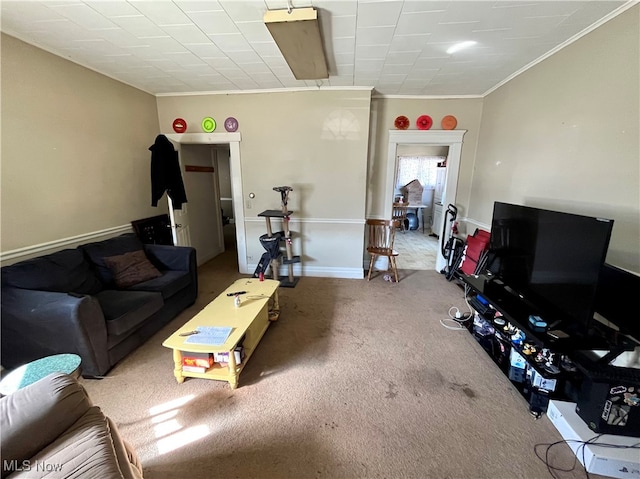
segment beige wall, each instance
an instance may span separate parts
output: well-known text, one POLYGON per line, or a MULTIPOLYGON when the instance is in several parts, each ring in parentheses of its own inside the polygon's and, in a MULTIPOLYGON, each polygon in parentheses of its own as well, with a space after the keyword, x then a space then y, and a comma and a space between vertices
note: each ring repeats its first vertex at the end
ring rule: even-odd
POLYGON ((154 97, 3 34, 1 45, 2 144, 1 149, 1 252, 89 233, 128 224, 133 220, 165 212, 150 206, 150 146, 158 133, 156 102, 154 97))
POLYGON ((414 99, 374 98, 372 102, 371 128, 373 133, 369 157, 369 167, 367 185, 367 217, 383 217, 385 204, 393 200, 393 192, 387 195, 385 191, 388 157, 388 131, 395 129, 393 120, 402 114, 411 120, 410 129, 417 129, 415 125, 416 119, 423 114, 431 116, 434 122, 432 130, 441 129, 440 122, 445 115, 454 115, 458 121, 456 129, 467 130, 463 142, 459 177, 455 202, 458 206, 460 215, 465 216, 467 211, 474 157, 482 112, 483 99, 414 99))
POLYGON ((640 95, 639 63, 640 59, 640 7, 636 6, 602 26, 513 80, 486 97, 485 101, 469 205, 469 216, 480 222, 491 223, 493 201, 497 200, 615 219, 607 261, 640 272, 640 95))
POLYGON ((221 95, 171 96, 157 97, 161 131, 171 134, 173 121, 177 116, 185 119, 188 125, 187 133, 202 132, 200 125, 203 117, 212 116, 218 123, 216 132, 224 130, 224 118, 232 116, 238 120, 241 135, 240 152, 246 235, 248 263, 255 264, 264 252, 258 237, 266 232, 265 220, 256 216, 266 209, 280 209, 280 195, 272 187, 286 185, 293 187, 288 206, 293 212, 291 227, 295 232, 293 246, 294 254, 302 256, 302 266, 309 272, 320 274, 328 269, 345 268, 362 269, 365 206, 367 155, 369 131, 370 90, 324 90, 287 92, 221 95), (255 198, 249 201, 249 193, 255 193, 255 198))

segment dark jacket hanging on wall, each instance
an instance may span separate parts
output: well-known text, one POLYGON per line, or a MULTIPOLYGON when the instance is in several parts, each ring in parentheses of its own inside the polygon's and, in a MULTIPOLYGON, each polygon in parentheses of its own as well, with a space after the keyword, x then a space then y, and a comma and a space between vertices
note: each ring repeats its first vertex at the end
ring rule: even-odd
POLYGON ((173 145, 165 135, 158 135, 153 145, 148 148, 151 152, 151 180, 152 206, 157 206, 157 202, 163 195, 165 190, 172 201, 174 209, 181 209, 183 203, 187 202, 186 194, 181 174, 178 157, 178 152, 174 149, 173 145))

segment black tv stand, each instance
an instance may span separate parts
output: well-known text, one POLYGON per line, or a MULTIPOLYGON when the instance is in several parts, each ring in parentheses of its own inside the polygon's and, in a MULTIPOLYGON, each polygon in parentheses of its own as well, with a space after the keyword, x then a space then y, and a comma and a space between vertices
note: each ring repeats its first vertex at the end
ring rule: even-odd
POLYGON ((580 382, 580 374, 585 362, 584 350, 607 350, 607 354, 594 362, 604 365, 608 364, 624 351, 633 350, 635 345, 630 341, 622 341, 619 334, 607 333, 601 328, 592 328, 589 332, 577 330, 559 318, 545 315, 532 303, 493 275, 470 275, 458 274, 459 278, 465 286, 466 295, 470 300, 470 305, 479 313, 473 323, 469 325, 469 330, 530 404, 530 412, 537 417, 546 411, 549 399, 569 400, 575 402, 576 391, 573 385, 580 382), (525 368, 536 372, 538 385, 543 384, 547 387, 537 387, 532 380, 514 369, 523 359, 527 364, 525 368), (550 327, 543 329, 534 329, 529 322, 529 315, 542 315, 550 327), (512 341, 509 325, 521 331, 525 337, 524 343, 518 344, 512 341), (541 350, 555 359, 547 364, 539 362, 541 350), (537 352, 532 354, 530 346, 534 347, 537 352))

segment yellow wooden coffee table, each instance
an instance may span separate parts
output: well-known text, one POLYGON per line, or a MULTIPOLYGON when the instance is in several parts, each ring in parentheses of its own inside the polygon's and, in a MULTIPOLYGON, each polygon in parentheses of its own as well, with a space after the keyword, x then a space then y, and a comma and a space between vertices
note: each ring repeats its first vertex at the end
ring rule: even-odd
POLYGON ((247 363, 267 329, 271 321, 277 320, 279 316, 278 289, 280 282, 275 280, 260 281, 254 278, 245 278, 236 281, 190 320, 163 342, 163 346, 172 349, 175 367, 174 374, 178 383, 182 383, 185 377, 192 377, 227 381, 233 390, 237 387, 239 374, 247 363), (208 353, 227 353, 228 363, 216 363, 204 372, 184 371, 182 367, 183 352, 208 353), (186 340, 191 336, 180 336, 188 332, 194 331, 199 327, 229 327, 233 329, 222 345, 191 344, 186 340), (234 351, 240 342, 244 348, 245 356, 241 364, 236 364, 234 351), (239 296, 240 306, 234 306, 235 297, 226 294, 244 291, 239 296))

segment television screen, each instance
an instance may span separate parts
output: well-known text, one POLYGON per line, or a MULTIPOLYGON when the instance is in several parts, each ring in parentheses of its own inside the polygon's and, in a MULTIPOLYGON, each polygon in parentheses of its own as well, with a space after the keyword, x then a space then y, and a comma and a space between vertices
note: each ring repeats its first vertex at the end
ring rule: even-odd
POLYGON ((545 315, 548 323, 563 319, 563 325, 581 332, 586 331, 593 316, 598 280, 606 255, 613 225, 613 220, 585 216, 499 202, 494 203, 490 246, 491 262, 488 268, 508 286, 537 309, 540 314, 545 315))

